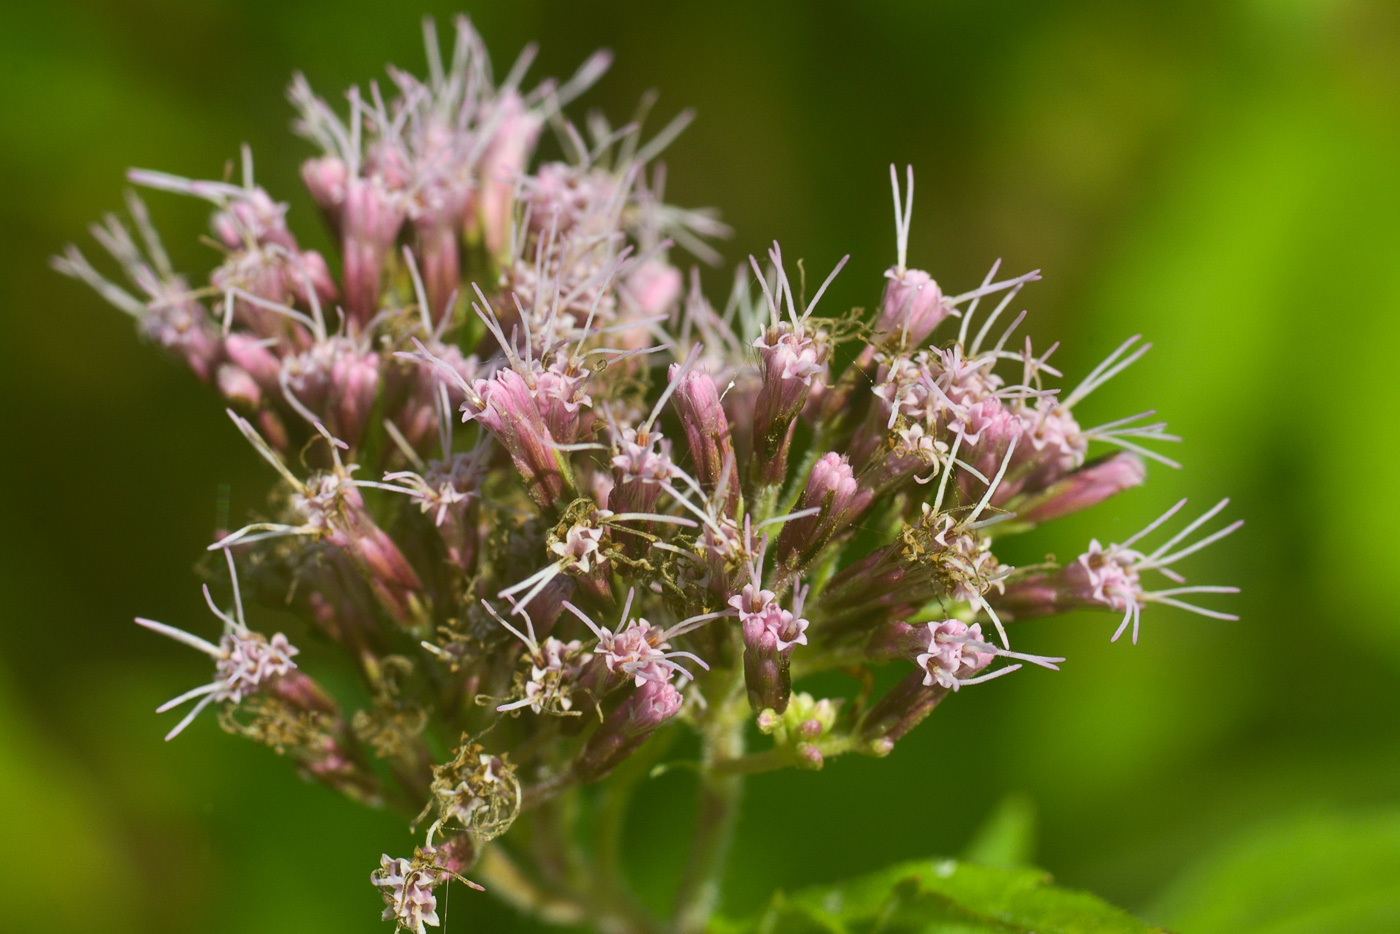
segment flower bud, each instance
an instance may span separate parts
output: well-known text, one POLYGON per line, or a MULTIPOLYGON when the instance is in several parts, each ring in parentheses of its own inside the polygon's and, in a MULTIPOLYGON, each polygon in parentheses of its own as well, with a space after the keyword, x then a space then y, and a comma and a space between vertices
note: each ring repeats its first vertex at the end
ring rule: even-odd
POLYGON ((670 442, 654 429, 637 429, 628 427, 621 430, 615 440, 617 454, 612 458, 613 484, 607 501, 609 510, 619 513, 647 513, 654 512, 662 490, 661 484, 668 482, 675 476, 675 469, 670 454, 670 442))
POLYGON ((140 327, 144 336, 183 360, 201 381, 210 382, 216 375, 217 366, 222 356, 222 347, 217 327, 201 304, 184 296, 163 302, 152 302, 145 316, 140 319, 140 327))
POLYGON ((332 421, 334 434, 354 447, 358 445, 369 422, 377 396, 379 380, 379 356, 375 353, 360 354, 351 352, 339 354, 330 366, 330 383, 333 402, 332 421))
POLYGON ((794 766, 817 771, 824 766, 824 758, 819 741, 828 735, 836 723, 837 705, 829 699, 816 700, 806 692, 792 695, 785 712, 780 713, 772 708, 759 711, 757 721, 761 732, 773 735, 775 748, 789 752, 794 766))
POLYGON ((453 133, 442 126, 427 131, 429 151, 420 156, 417 184, 408 179, 403 187, 413 189, 412 205, 409 212, 416 233, 417 257, 432 320, 439 323, 449 311, 448 301, 462 288, 460 247, 466 218, 473 207, 474 188, 464 156, 454 150, 453 133))
POLYGON ((224 337, 224 353, 232 363, 247 373, 262 391, 274 397, 280 396, 279 377, 282 365, 281 360, 266 343, 245 332, 234 331, 224 337))
POLYGON ((574 771, 582 782, 595 781, 603 777, 640 746, 652 732, 677 713, 682 705, 684 697, 669 683, 648 679, 611 712, 590 738, 574 764, 574 771))
POLYGON ((818 513, 785 522, 775 550, 778 566, 785 570, 784 577, 797 572, 811 562, 834 537, 845 532, 871 501, 871 491, 861 488, 846 457, 830 451, 814 463, 796 511, 819 509, 818 513))
POLYGON ((860 733, 862 739, 876 748, 878 754, 886 754, 894 742, 901 738, 926 718, 950 692, 950 688, 938 684, 926 685, 924 671, 915 671, 907 675, 893 688, 870 708, 861 722, 860 733))
POLYGON ((246 370, 233 364, 226 363, 219 365, 216 376, 216 384, 221 395, 225 400, 247 409, 255 409, 261 404, 262 394, 257 383, 246 370))
POLYGON ((339 233, 342 209, 345 202, 349 180, 347 168, 344 162, 336 157, 329 155, 310 159, 302 164, 301 173, 303 181, 316 204, 320 207, 332 229, 339 233))
POLYGON ((370 517, 357 487, 342 475, 326 473, 313 476, 293 499, 293 505, 304 517, 306 525, 316 529, 326 542, 342 550, 359 566, 376 598, 393 619, 403 625, 416 624, 423 613, 423 584, 396 544, 370 517))
POLYGON ((762 385, 754 406, 752 480, 756 487, 782 483, 786 476, 786 459, 797 417, 802 412, 811 387, 826 371, 829 342, 824 332, 810 332, 804 324, 794 327, 785 322, 772 326, 755 344, 760 356, 762 385))
POLYGON ((341 218, 344 301, 353 321, 362 327, 377 313, 385 264, 406 214, 399 200, 377 180, 356 178, 347 183, 341 218))
POLYGON ((417 255, 431 319, 437 325, 451 312, 451 304, 461 287, 460 226, 453 223, 435 222, 419 219, 414 224, 417 235, 417 255))
POLYGON ((339 706, 327 691, 313 679, 299 670, 286 671, 263 688, 266 693, 276 697, 293 709, 301 712, 334 716, 339 716, 340 712, 339 706))
MULTIPOLYGON (((740 496, 738 470, 728 421, 714 380, 707 373, 691 371, 680 377, 672 399, 681 421, 692 457, 696 478, 707 493, 714 493, 723 487, 725 491, 725 513, 732 515, 737 508, 740 496)), ((676 381, 681 365, 673 364, 669 372, 670 381, 676 381)))
POLYGON ((268 408, 263 408, 257 412, 254 420, 259 431, 274 450, 286 453, 290 447, 290 437, 284 421, 280 415, 268 408))
POLYGON ((791 694, 790 660, 794 646, 807 644, 806 631, 810 623, 801 615, 805 592, 800 586, 794 590, 792 610, 785 610, 780 607, 773 591, 761 589, 757 569, 751 567, 752 579, 741 592, 729 598, 729 605, 738 611, 742 629, 745 679, 750 705, 756 713, 770 708, 780 714, 786 710, 791 694))
POLYGON ((992 602, 999 613, 1005 606, 1009 619, 1023 619, 1060 613, 1079 608, 1106 609, 1119 613, 1131 614, 1135 607, 1140 607, 1148 598, 1136 567, 1143 556, 1134 550, 1114 544, 1105 547, 1093 539, 1086 552, 1053 574, 1036 574, 1013 583, 992 602))
POLYGON ((480 164, 481 192, 478 203, 481 228, 487 248, 492 256, 500 256, 509 243, 518 176, 525 168, 533 151, 542 126, 540 117, 526 108, 518 92, 510 90, 497 97, 496 129, 480 164))
POLYGON ((533 374, 535 403, 551 436, 555 441, 566 444, 574 443, 591 424, 592 416, 588 410, 593 401, 586 391, 590 372, 561 355, 542 370, 533 374))
POLYGON ((743 623, 743 635, 745 647, 743 658, 745 681, 751 708, 756 711, 772 710, 780 714, 786 709, 791 693, 790 654, 778 652, 777 636, 765 626, 760 618, 753 617, 743 623))
POLYGON ((888 280, 874 328, 874 343, 878 345, 893 343, 905 349, 911 349, 920 345, 951 312, 951 307, 945 304, 940 288, 928 273, 918 270, 893 267, 885 273, 888 280))
POLYGON ((572 477, 563 473, 568 463, 555 447, 555 442, 536 403, 534 391, 515 370, 507 368, 499 371, 490 380, 477 380, 473 387, 473 394, 463 406, 464 420, 476 420, 486 428, 507 451, 526 484, 527 491, 536 504, 544 508, 562 507, 565 490, 572 488, 572 477))
POLYGON ((1022 412, 1021 417, 1024 423, 1023 435, 1027 443, 1019 445, 1012 469, 1023 478, 1022 489, 1031 493, 1047 488, 1084 464, 1087 440, 1068 408, 1061 405, 1054 399, 1044 398, 1037 402, 1035 409, 1022 412))
POLYGON ((276 245, 291 253, 297 252, 297 243, 284 222, 288 204, 276 202, 261 188, 253 188, 231 201, 224 210, 216 212, 210 221, 215 237, 229 250, 246 249, 250 244, 258 246, 276 245))
POLYGON ((1003 593, 993 595, 990 599, 992 605, 1001 618, 1008 621, 1029 619, 1068 611, 1076 604, 1062 589, 1055 578, 1041 573, 1009 583, 1003 593))
POLYGON ((481 367, 477 357, 465 357, 456 345, 433 341, 425 343, 425 349, 437 363, 433 364, 420 359, 397 357, 385 372, 385 411, 393 413, 394 422, 410 446, 423 455, 429 448, 439 423, 440 394, 445 390, 448 405, 456 410, 467 398, 462 386, 469 385, 480 376, 481 367), (450 376, 454 371, 461 380, 450 376))
POLYGON ((312 296, 323 305, 330 304, 338 298, 338 289, 325 258, 316 250, 305 250, 296 255, 295 267, 288 272, 290 278, 289 287, 298 302, 306 306, 313 305, 312 296))
POLYGON ((662 259, 652 258, 639 265, 628 277, 625 284, 627 294, 640 317, 652 317, 669 313, 676 306, 684 290, 683 278, 680 271, 662 259))
POLYGON ((1047 522, 1090 507, 1118 493, 1141 484, 1146 478, 1145 464, 1135 453, 1120 452, 1091 462, 1048 488, 1026 499, 1017 510, 1017 521, 1033 525, 1047 522))
POLYGON ((359 443, 366 428, 378 393, 380 357, 374 352, 362 353, 352 339, 336 337, 314 344, 308 351, 283 361, 285 387, 290 400, 319 417, 333 435, 354 447, 359 443))
MULTIPOLYGON (((985 494, 988 482, 998 474, 1000 467, 1012 445, 1017 445, 1017 454, 1030 448, 1030 444, 1020 444, 1024 431, 1024 422, 1015 413, 1008 411, 995 397, 988 397, 966 407, 959 412, 960 417, 952 427, 961 437, 958 459, 969 464, 987 480, 979 479, 972 471, 956 470, 956 479, 965 503, 975 503, 985 494)), ((999 482, 989 503, 999 507, 1017 493, 1023 485, 1023 478, 1011 470, 999 482)))

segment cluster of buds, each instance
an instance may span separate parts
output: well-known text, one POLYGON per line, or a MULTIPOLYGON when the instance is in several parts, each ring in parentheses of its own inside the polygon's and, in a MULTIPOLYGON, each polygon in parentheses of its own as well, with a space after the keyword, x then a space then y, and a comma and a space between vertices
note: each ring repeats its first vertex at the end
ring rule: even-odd
MULTIPOLYGON (((138 622, 212 657, 215 679, 160 708, 197 701, 170 736, 217 703, 222 725, 288 752, 304 772, 357 799, 432 819, 411 859, 385 857, 373 876, 399 929, 439 925, 435 888, 468 871, 545 918, 593 920, 611 930, 648 929, 574 884, 610 867, 579 869, 576 794, 636 758, 629 782, 667 748, 659 736, 690 729, 700 734, 705 808, 695 860, 703 867, 726 820, 713 790, 738 774, 785 766, 818 768, 835 754, 884 755, 947 696, 1032 664, 1053 671, 1065 660, 1012 651, 1010 635, 1023 620, 1083 608, 1114 613, 1137 640, 1143 607, 1158 603, 1225 620, 1231 616, 1181 599, 1234 588, 1184 585, 1175 564, 1236 529, 1238 522, 1198 535, 1224 502, 1148 553, 1137 545, 1181 507, 1121 544, 1092 543, 1077 560, 1017 569, 997 555, 1001 539, 1095 505, 1144 482, 1148 460, 1171 464, 1152 444, 1176 440, 1144 413, 1082 429, 1077 406, 1148 350, 1133 337, 1067 392, 1045 352, 1011 340, 1025 313, 1003 317, 1034 272, 949 294, 926 272, 906 266, 914 183, 893 173, 898 253, 872 318, 822 305, 845 259, 809 298, 777 248, 740 270, 726 304, 713 307, 670 260, 677 246, 708 262, 723 227, 710 213, 665 205, 657 156, 689 119, 685 113, 648 141, 639 120, 617 131, 595 114, 578 130, 560 110, 601 75, 608 57, 595 55, 569 81, 521 90, 531 51, 497 85, 478 35, 462 19, 448 60, 429 25, 427 77, 390 69, 394 95, 352 90, 343 116, 298 77, 291 88, 300 132, 320 147, 302 174, 339 248, 330 260, 298 246, 284 205, 255 184, 246 152, 241 185, 134 171, 132 182, 211 201, 217 260, 201 284, 174 269, 140 199, 130 196, 131 226, 111 215, 93 231, 135 288, 111 283, 74 247, 54 262, 138 320, 141 330, 225 398, 233 423, 276 473, 268 512, 210 546, 226 556, 235 603, 217 643, 145 619, 138 622), (285 636, 260 636, 244 622, 243 592, 261 604, 294 610, 363 680, 374 705, 349 715, 297 665, 285 636), (838 668, 866 687, 847 697, 812 698, 802 680, 838 668), (536 164, 534 146, 546 122, 556 126, 565 158, 536 164), (869 672, 890 664, 906 672, 892 690, 871 698, 869 672), (744 750, 745 723, 754 718, 770 747, 744 750)), ((679 905, 677 916, 703 926, 704 902, 679 905)))

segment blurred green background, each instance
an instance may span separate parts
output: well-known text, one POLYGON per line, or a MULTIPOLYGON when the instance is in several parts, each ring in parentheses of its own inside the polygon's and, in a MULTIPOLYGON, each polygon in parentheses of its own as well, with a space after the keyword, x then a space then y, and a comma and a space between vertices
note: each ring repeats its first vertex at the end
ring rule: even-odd
MULTIPOLYGON (((598 105, 621 123, 643 90, 660 88, 662 117, 693 104, 700 119, 667 154, 672 201, 717 206, 740 233, 723 248, 731 263, 775 237, 818 270, 853 253, 828 302, 870 306, 894 250, 887 164, 912 162, 918 181, 910 259, 956 291, 974 285, 997 256, 1011 272, 1040 266, 1046 279, 1023 293, 1037 343, 1065 340, 1057 361, 1072 379, 1131 333, 1147 332, 1157 349, 1085 406, 1091 422, 1154 407, 1184 436, 1181 472, 1155 468, 1149 485, 1028 541, 1019 557, 1076 553, 1091 535, 1119 539, 1183 494, 1206 504, 1228 494, 1246 529, 1185 567, 1196 582, 1241 584, 1240 623, 1218 623, 1165 609, 1148 613, 1140 645, 1107 642, 1115 621, 1086 615, 1025 626, 1018 649, 1069 656, 1059 675, 1033 670, 957 697, 884 761, 838 760, 821 773, 765 775, 751 782, 726 895, 731 911, 753 908, 774 888, 826 881, 904 858, 958 852, 1006 794, 1025 794, 1039 814, 1037 861, 1060 879, 1187 932, 1400 930, 1400 571, 1396 363, 1400 349, 1400 4, 1343 0, 1212 2, 592 3, 521 1, 468 7, 502 68, 529 39, 543 45, 535 75, 568 73, 595 46, 614 48, 617 65, 573 113, 598 105)), ((422 70, 418 15, 458 9, 435 3, 54 0, 0 11, 0 258, 7 287, 0 315, 0 503, 0 929, 108 932, 385 931, 368 877, 382 849, 406 849, 405 827, 301 782, 270 751, 221 735, 211 716, 168 745, 153 707, 206 676, 199 658, 130 624, 136 613, 183 625, 209 624, 191 569, 222 513, 259 503, 271 479, 193 378, 137 340, 129 320, 46 267, 46 258, 119 201, 127 165, 214 178, 244 140, 255 148, 260 182, 292 203, 292 222, 316 244, 317 222, 295 174, 308 146, 290 135, 283 86, 298 68, 328 97, 395 64, 422 70)), ((659 892, 677 868, 692 779, 677 771, 650 783, 629 836, 636 878, 659 892)), ((156 194, 154 215, 185 268, 208 269, 200 206, 156 194)), ((454 886, 447 931, 527 928, 506 908, 454 886)), ((706 273, 714 296, 728 284, 723 271, 706 273)))

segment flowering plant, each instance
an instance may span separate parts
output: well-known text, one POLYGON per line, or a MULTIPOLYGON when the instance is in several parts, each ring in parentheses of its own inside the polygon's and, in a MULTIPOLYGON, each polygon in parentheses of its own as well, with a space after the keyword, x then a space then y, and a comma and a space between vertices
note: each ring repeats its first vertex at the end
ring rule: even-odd
MULTIPOLYGON (((1031 665, 1055 671, 1065 659, 1014 652, 1009 635, 1019 621, 1081 608, 1108 610, 1137 641, 1142 608, 1154 602, 1230 619, 1186 600, 1235 588, 1185 585, 1174 564, 1235 530, 1237 522, 1205 532, 1223 501, 1145 550, 1183 503, 1122 543, 1092 543, 1072 562, 1016 568, 998 559, 997 542, 1143 483, 1146 460, 1173 463, 1150 445, 1177 440, 1147 412, 1083 429, 1074 408, 1149 349, 1134 336, 1066 392, 1047 351, 1013 337, 1026 312, 1007 313, 1036 272, 999 279, 996 264, 978 286, 955 295, 906 262, 914 179, 891 168, 897 249, 875 311, 830 313, 822 301, 844 259, 813 289, 775 243, 763 263, 752 257, 717 308, 672 260, 680 249, 708 263, 725 228, 711 212, 667 205, 659 155, 690 119, 685 113, 648 139, 638 118, 620 129, 593 115, 580 130, 562 110, 602 75, 609 57, 595 54, 567 81, 524 90, 531 50, 497 83, 479 36, 460 19, 449 61, 427 24, 428 76, 390 69, 391 91, 351 89, 344 115, 295 78, 296 129, 319 148, 302 175, 339 247, 333 259, 303 247, 286 224, 287 207, 256 185, 246 149, 237 183, 132 171, 134 184, 208 200, 219 263, 199 285, 174 270, 139 196, 128 196, 129 222, 110 214, 92 233, 131 283, 117 286, 73 246, 54 265, 90 285, 225 399, 231 421, 280 478, 265 515, 216 537, 211 577, 232 597, 227 611, 204 589, 223 630, 217 642, 153 620, 136 622, 210 655, 215 676, 159 709, 192 704, 167 739, 215 704, 221 727, 273 747, 307 776, 363 803, 402 810, 422 843, 372 871, 390 922, 418 934, 440 922, 437 892, 453 878, 491 891, 544 919, 632 933, 660 929, 619 872, 616 839, 629 790, 667 754, 667 737, 686 729, 700 737, 698 823, 668 929, 688 933, 709 926, 744 775, 783 768, 817 769, 839 754, 883 756, 951 694, 1031 665), (298 648, 248 626, 243 596, 299 613, 313 639, 340 647, 364 683, 369 701, 351 711, 297 664, 298 648), (604 781, 610 789, 586 860, 576 846, 581 788, 604 781), (846 695, 813 697, 803 681, 828 670, 850 674, 846 695), (555 130, 564 158, 537 164, 533 153, 546 124, 555 130), (878 695, 870 672, 887 665, 905 673, 878 695)), ((908 870, 931 893, 955 872, 908 870)))

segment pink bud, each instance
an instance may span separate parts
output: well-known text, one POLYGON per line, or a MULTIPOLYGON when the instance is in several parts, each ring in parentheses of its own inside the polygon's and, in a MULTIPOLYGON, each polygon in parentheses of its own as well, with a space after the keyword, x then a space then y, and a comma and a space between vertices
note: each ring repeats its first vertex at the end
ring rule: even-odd
POLYGON ((284 421, 278 413, 268 408, 263 408, 257 412, 254 420, 259 431, 273 449, 285 453, 289 450, 290 446, 289 434, 284 421))
POLYGON ((325 214, 334 229, 339 230, 341 211, 345 202, 349 178, 346 165, 338 157, 326 156, 310 159, 303 163, 301 170, 303 181, 313 199, 325 214))
POLYGON ((287 390, 294 401, 318 417, 336 437, 354 446, 361 440, 377 397, 380 359, 376 353, 362 353, 353 340, 340 336, 316 343, 304 353, 283 361, 287 390))
POLYGON ((217 365, 222 357, 222 347, 217 328, 202 305, 184 296, 164 302, 151 304, 140 322, 141 331, 147 338, 185 361, 200 380, 208 382, 214 378, 217 365))
POLYGON ((244 244, 241 236, 241 232, 236 220, 225 212, 215 213, 211 221, 211 225, 216 238, 228 249, 233 250, 242 248, 244 244))
POLYGON ((682 705, 683 697, 673 685, 652 680, 643 685, 643 689, 634 692, 628 713, 625 730, 631 736, 640 736, 650 733, 676 714, 682 705))
MULTIPOLYGON (((996 475, 1012 444, 1017 444, 1016 455, 1030 449, 1031 445, 1022 443, 1024 423, 1018 415, 1009 411, 994 397, 987 397, 960 410, 961 418, 952 428, 962 438, 958 453, 959 460, 969 464, 988 481, 996 475)), ((1013 469, 1003 476, 990 501, 992 505, 1001 506, 1024 486, 1024 477, 1013 469)), ((955 473, 965 502, 975 502, 985 494, 987 483, 969 471, 960 470, 955 473)))
POLYGON ((535 403, 552 437, 560 443, 574 443, 592 422, 588 410, 593 401, 587 390, 591 371, 560 355, 541 371, 533 374, 535 403))
POLYGON ((330 366, 330 384, 333 402, 331 417, 333 434, 353 447, 358 445, 369 422, 377 395, 379 379, 379 356, 374 353, 361 354, 348 351, 337 356, 330 366))
POLYGON ((764 709, 756 716, 755 721, 758 728, 763 734, 770 734, 776 731, 779 726, 782 725, 783 719, 780 714, 771 709, 764 709))
POLYGON ((683 278, 680 271, 662 259, 652 258, 640 265, 627 279, 626 288, 640 316, 650 317, 669 313, 676 305, 684 290, 683 278))
POLYGON ((772 709, 780 713, 786 709, 791 696, 790 659, 796 645, 806 645, 808 641, 806 633, 809 623, 801 614, 805 591, 800 587, 794 590, 792 610, 780 608, 774 592, 760 588, 758 570, 751 567, 751 582, 745 585, 741 593, 731 596, 728 603, 738 612, 745 649, 743 658, 746 686, 751 707, 756 711, 772 709))
POLYGON ((257 382, 242 368, 230 363, 224 363, 218 367, 216 378, 217 387, 224 399, 248 409, 255 409, 260 405, 262 394, 257 382))
MULTIPOLYGON (((691 371, 683 376, 672 397, 688 442, 696 478, 707 493, 714 494, 722 485, 725 490, 725 512, 733 515, 738 505, 740 494, 738 471, 729 425, 716 385, 707 373, 691 371)), ((669 379, 674 382, 681 367, 674 363, 669 370, 669 379)))
POLYGON ((311 713, 325 714, 334 716, 339 714, 339 707, 329 693, 312 678, 299 670, 293 670, 285 673, 268 683, 262 690, 280 699, 296 710, 311 713))
POLYGON ((1004 592, 990 595, 989 599, 999 616, 1005 621, 1033 618, 1069 611, 1074 605, 1074 601, 1066 599, 1055 579, 1043 574, 1038 574, 1016 580, 1007 585, 1004 592))
POLYGON ((830 342, 824 333, 810 331, 804 324, 794 327, 785 322, 772 326, 755 344, 760 356, 762 383, 754 408, 752 479, 756 486, 768 486, 782 482, 786 475, 786 459, 797 417, 803 410, 810 388, 825 374, 830 342))
POLYGON ((882 754, 892 748, 893 743, 904 736, 930 714, 933 710, 950 692, 949 688, 936 684, 930 686, 924 684, 925 672, 917 670, 908 675, 871 707, 861 721, 859 728, 862 739, 871 744, 880 744, 882 754))
POLYGON ((366 147, 363 172, 364 176, 377 178, 383 185, 392 190, 399 191, 407 188, 414 183, 414 171, 409 162, 410 156, 403 148, 399 141, 391 138, 381 138, 366 147))
POLYGON ((313 291, 317 300, 324 305, 335 301, 338 296, 338 289, 325 259, 317 250, 307 250, 298 254, 293 268, 289 272, 289 287, 299 303, 310 307, 313 291))
POLYGON ((256 246, 275 245, 294 253, 297 248, 296 241, 285 225, 286 203, 275 202, 262 188, 255 188, 230 202, 226 209, 215 213, 210 223, 216 236, 229 250, 247 249, 250 245, 256 246))
POLYGON ((418 259, 431 318, 435 324, 441 322, 451 309, 450 304, 461 290, 460 225, 461 213, 443 220, 436 218, 415 220, 418 244, 418 259))
POLYGON ((574 771, 583 782, 591 782, 603 777, 640 746, 652 732, 676 714, 682 705, 683 697, 671 683, 648 679, 611 712, 590 738, 574 764, 574 771))
POLYGON ((469 385, 480 376, 480 365, 476 357, 464 357, 457 345, 430 340, 425 343, 425 349, 439 363, 433 364, 420 360, 398 358, 392 362, 385 375, 387 385, 385 410, 392 413, 395 423, 410 445, 422 454, 439 420, 439 393, 445 388, 449 407, 460 408, 466 397, 461 385, 469 385), (447 375, 449 370, 455 371, 461 378, 460 382, 447 375))
POLYGON ((1084 463, 1087 441, 1069 409, 1054 399, 1045 398, 1038 400, 1035 409, 1022 411, 1024 444, 1019 445, 1012 467, 1024 477, 1022 489, 1033 492, 1045 489, 1079 467, 1084 463))
POLYGON ((614 439, 615 449, 619 452, 612 458, 613 484, 607 501, 609 509, 615 512, 653 513, 662 492, 662 484, 670 481, 677 474, 670 454, 670 442, 654 429, 636 429, 628 427, 618 432, 614 439))
POLYGON ((796 511, 819 509, 817 514, 788 521, 779 536, 775 552, 779 566, 791 575, 805 566, 837 535, 845 532, 871 501, 872 494, 857 483, 847 457, 829 451, 814 463, 796 511))
POLYGON ((354 321, 362 327, 377 313, 384 268, 405 216, 400 199, 385 188, 378 180, 356 178, 348 182, 342 211, 343 273, 345 303, 354 321))
POLYGON ((319 522, 325 530, 325 540, 346 553, 362 570, 372 591, 383 607, 397 622, 407 625, 416 623, 421 615, 423 586, 420 579, 392 539, 370 518, 358 489, 347 480, 326 473, 300 500, 299 508, 311 523, 319 522))
POLYGON ((245 332, 233 331, 224 337, 224 353, 230 361, 248 374, 262 391, 275 397, 280 395, 279 378, 281 360, 264 342, 245 332))
POLYGON ((1141 458, 1130 452, 1119 452, 1088 464, 1030 498, 1018 510, 1018 520, 1026 523, 1041 524, 1090 507, 1122 491, 1144 483, 1147 468, 1141 458))
POLYGON ((948 315, 952 309, 944 303, 941 291, 937 284, 926 272, 910 269, 900 270, 893 267, 886 273, 888 281, 874 329, 874 343, 878 345, 890 343, 906 348, 918 347, 948 315))
POLYGON ((781 714, 787 707, 791 696, 790 653, 778 652, 776 635, 763 625, 763 621, 757 617, 745 621, 742 628, 745 646, 743 660, 746 687, 751 708, 756 711, 771 709, 781 714))
POLYGON ((482 159, 480 168, 481 190, 479 201, 480 221, 488 251, 494 256, 499 256, 508 244, 515 201, 517 178, 525 169, 543 125, 539 116, 527 110, 519 94, 513 89, 500 95, 496 102, 495 132, 482 159))
POLYGON ((473 386, 474 396, 463 405, 464 420, 476 420, 485 427, 508 452, 526 484, 527 492, 538 505, 547 509, 559 506, 566 490, 572 488, 572 477, 564 474, 567 462, 555 447, 555 442, 536 403, 534 390, 516 370, 507 368, 498 371, 491 380, 478 380, 473 386))

